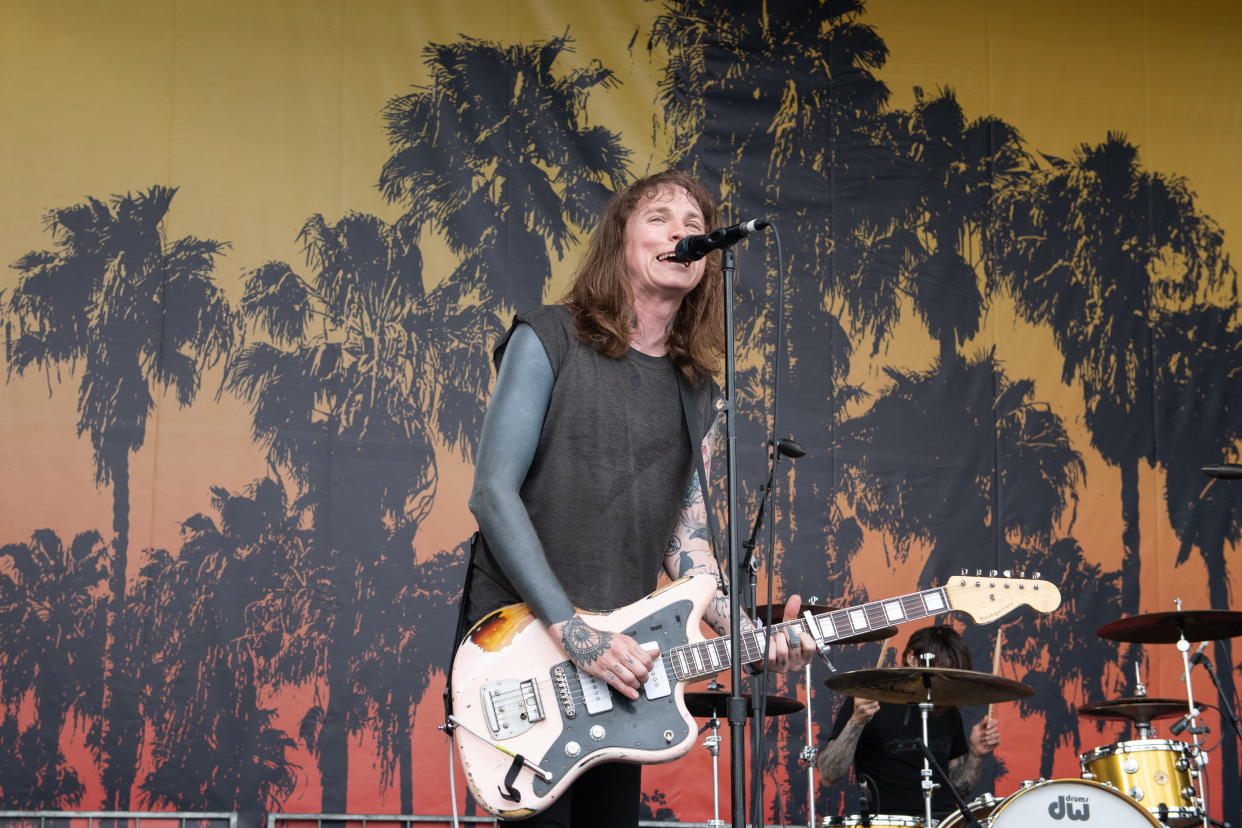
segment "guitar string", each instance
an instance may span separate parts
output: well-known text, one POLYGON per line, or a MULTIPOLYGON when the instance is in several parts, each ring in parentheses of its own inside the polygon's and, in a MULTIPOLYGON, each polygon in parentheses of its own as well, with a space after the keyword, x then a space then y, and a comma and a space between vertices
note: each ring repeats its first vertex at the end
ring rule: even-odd
MULTIPOLYGON (((926 606, 925 596, 943 591, 938 589, 865 604, 858 607, 835 610, 812 616, 821 629, 826 616, 840 617, 832 622, 833 634, 825 634, 811 629, 803 617, 773 625, 773 632, 789 628, 800 634, 805 631, 818 641, 827 644, 837 640, 892 624, 937 614, 949 608, 942 595, 939 602, 943 609, 926 606), (862 614, 866 627, 855 624, 850 614, 862 614), (902 610, 901 614, 890 614, 885 606, 899 604, 902 610), (843 631, 842 618, 848 623, 848 631, 843 631)), ((675 681, 690 681, 718 674, 730 668, 729 651, 723 647, 727 636, 676 645, 665 656, 666 668, 675 681), (708 655, 714 651, 718 657, 719 667, 713 665, 708 655), (679 654, 687 668, 674 663, 679 654)), ((742 632, 743 656, 748 661, 758 660, 764 648, 756 642, 763 634, 761 629, 742 632)), ((559 704, 560 695, 556 680, 549 678, 534 679, 535 687, 547 693, 559 704)), ((579 682, 567 681, 567 688, 572 701, 585 707, 587 694, 579 682)), ((515 703, 524 697, 521 687, 493 696, 494 701, 502 704, 515 703)))

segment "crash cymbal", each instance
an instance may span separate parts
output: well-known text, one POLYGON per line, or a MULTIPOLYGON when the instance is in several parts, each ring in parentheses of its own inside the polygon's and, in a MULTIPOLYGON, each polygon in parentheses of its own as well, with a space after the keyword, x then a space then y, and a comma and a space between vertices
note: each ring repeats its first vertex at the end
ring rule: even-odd
MULTIPOLYGON (((885 627, 867 631, 856 635, 841 638, 828 643, 833 645, 858 644, 884 640, 897 635, 897 627, 885 627)), ((768 610, 771 608, 773 623, 780 623, 783 617, 784 604, 772 604, 770 605, 761 605, 756 608, 756 617, 766 624, 768 610)), ((809 611, 814 615, 818 615, 840 609, 839 607, 811 604, 803 604, 799 614, 809 611)))
POLYGON ((1176 643, 1183 635, 1189 641, 1202 641, 1224 639, 1242 634, 1242 611, 1201 610, 1149 613, 1116 620, 1097 629, 1098 637, 1116 641, 1135 643, 1176 643))
POLYGON ((891 668, 865 669, 839 673, 825 680, 824 685, 847 695, 895 703, 918 703, 929 699, 935 706, 952 706, 990 704, 1029 697, 1036 691, 1030 686, 992 674, 960 669, 899 667, 891 668))
POLYGON ((1113 699, 1088 703, 1077 707, 1078 714, 1096 718, 1123 719, 1139 724, 1145 724, 1154 719, 1176 716, 1187 712, 1187 702, 1183 700, 1140 696, 1113 699))
MULTIPOLYGON (((726 689, 708 691, 686 692, 684 696, 687 709, 694 717, 708 718, 714 715, 719 718, 726 716, 730 692, 726 689)), ((769 716, 784 715, 804 710, 804 705, 797 700, 769 694, 766 698, 765 714, 769 716)), ((746 693, 747 705, 747 717, 753 716, 755 706, 750 696, 746 693)))

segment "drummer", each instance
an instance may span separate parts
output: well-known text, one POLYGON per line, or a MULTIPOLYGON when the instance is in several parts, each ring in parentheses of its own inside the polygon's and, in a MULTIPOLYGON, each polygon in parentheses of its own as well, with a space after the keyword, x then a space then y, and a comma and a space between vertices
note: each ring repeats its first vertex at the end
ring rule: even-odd
MULTIPOLYGON (((850 697, 840 706, 829 742, 816 759, 821 783, 832 786, 845 778, 852 759, 857 780, 869 779, 874 788, 871 811, 882 814, 921 816, 925 811, 921 782, 924 757, 918 745, 922 737, 921 717, 917 705, 891 703, 850 697)), ((958 707, 935 707, 928 721, 929 745, 934 756, 947 773, 958 793, 966 799, 978 781, 985 758, 999 745, 998 722, 990 717, 975 724, 967 739, 958 707)), ((925 653, 934 654, 930 667, 972 670, 971 654, 959 633, 951 627, 932 625, 913 632, 901 658, 906 667, 929 666, 921 656, 925 653)), ((932 814, 939 819, 956 809, 953 797, 942 785, 933 792, 932 814)))

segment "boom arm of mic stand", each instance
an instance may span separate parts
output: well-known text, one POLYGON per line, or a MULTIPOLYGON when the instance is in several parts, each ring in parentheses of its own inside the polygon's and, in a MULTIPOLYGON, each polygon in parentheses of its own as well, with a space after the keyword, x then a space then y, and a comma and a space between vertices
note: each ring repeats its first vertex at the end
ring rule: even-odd
POLYGON ((917 744, 931 767, 942 781, 944 785, 954 799, 958 809, 966 821, 966 825, 975 826, 981 825, 973 816, 967 803, 951 782, 949 777, 932 753, 929 747, 920 740, 917 744))

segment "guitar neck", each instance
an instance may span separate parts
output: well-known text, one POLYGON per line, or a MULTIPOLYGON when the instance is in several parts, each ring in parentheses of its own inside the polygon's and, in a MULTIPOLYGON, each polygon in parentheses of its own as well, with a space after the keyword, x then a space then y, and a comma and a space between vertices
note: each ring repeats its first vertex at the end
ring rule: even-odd
MULTIPOLYGON (((770 629, 770 636, 807 633, 821 646, 878 629, 934 616, 952 609, 943 586, 898 597, 814 615, 808 619, 806 614, 794 620, 773 625, 770 629)), ((666 657, 678 680, 691 681, 719 673, 732 667, 731 635, 674 647, 666 657)), ((740 648, 743 663, 762 661, 767 632, 763 629, 744 630, 740 636, 740 648)))

